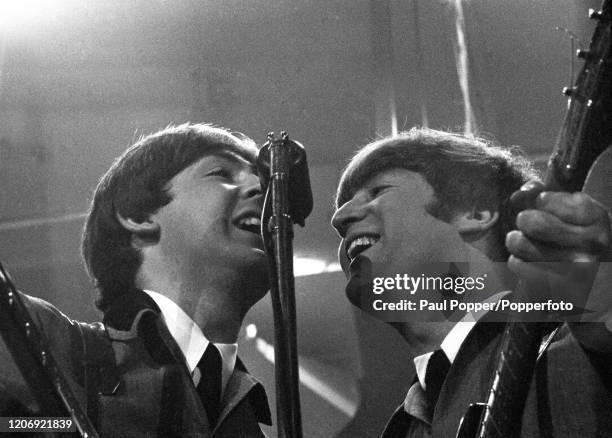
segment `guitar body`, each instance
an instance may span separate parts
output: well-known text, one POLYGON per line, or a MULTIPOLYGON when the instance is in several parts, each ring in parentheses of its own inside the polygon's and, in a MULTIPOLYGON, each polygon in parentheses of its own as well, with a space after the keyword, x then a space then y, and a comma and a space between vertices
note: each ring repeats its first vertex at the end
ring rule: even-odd
POLYGON ((583 191, 588 194, 603 205, 612 215, 612 147, 608 147, 597 159, 589 172, 584 186, 583 191))

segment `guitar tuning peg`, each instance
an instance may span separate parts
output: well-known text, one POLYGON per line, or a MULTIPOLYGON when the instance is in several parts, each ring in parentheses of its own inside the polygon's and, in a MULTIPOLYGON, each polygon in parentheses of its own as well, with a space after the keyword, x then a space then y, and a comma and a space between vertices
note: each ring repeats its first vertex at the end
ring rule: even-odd
POLYGON ((580 49, 576 51, 576 56, 581 59, 587 59, 590 54, 591 53, 587 50, 580 49))
POLYGON ((562 93, 566 96, 570 97, 574 95, 575 91, 575 87, 564 87, 562 91, 562 93))
POLYGON ((588 17, 591 19, 596 19, 598 20, 602 18, 602 13, 601 11, 597 11, 591 8, 590 7, 588 17))

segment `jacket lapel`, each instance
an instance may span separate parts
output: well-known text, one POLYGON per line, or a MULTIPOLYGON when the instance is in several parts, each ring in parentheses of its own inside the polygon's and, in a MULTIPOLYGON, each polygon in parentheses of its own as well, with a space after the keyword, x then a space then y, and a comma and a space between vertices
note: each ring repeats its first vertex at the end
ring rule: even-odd
MULTIPOLYGON (((174 398, 195 407, 190 419, 183 419, 207 426, 204 429, 209 430, 209 421, 191 377, 186 359, 161 317, 159 308, 149 295, 138 289, 118 299, 106 313, 104 319, 109 337, 114 341, 126 341, 140 339, 153 360, 160 365, 170 365, 173 374, 160 383, 163 387, 162 406, 167 399, 170 410, 176 411, 176 403, 171 402, 174 398), (171 377, 172 383, 165 382, 171 377)), ((271 425, 271 415, 266 394, 262 384, 247 372, 241 361, 237 359, 236 366, 224 392, 223 405, 215 431, 242 401, 248 400, 258 422, 271 425)), ((160 423, 171 420, 160 419, 160 423)))
POLYGON ((504 323, 486 321, 486 316, 477 323, 463 343, 451 367, 440 392, 440 396, 433 415, 433 424, 432 436, 455 436, 459 424, 471 403, 485 401, 496 364, 498 346, 500 337, 505 327, 504 323))
MULTIPOLYGON (((158 307, 148 295, 141 291, 134 291, 120 298, 106 313, 104 319, 110 339, 126 346, 135 341, 139 341, 154 362, 166 371, 162 373, 157 372, 159 368, 151 369, 150 378, 156 381, 152 386, 161 388, 159 428, 160 436, 173 436, 177 434, 165 429, 171 427, 178 430, 179 436, 194 427, 210 434, 210 427, 206 413, 194 386, 185 357, 163 321, 158 307)), ((134 358, 130 360, 142 361, 143 358, 134 358)))
POLYGON ((225 389, 223 400, 223 408, 220 414, 215 431, 219 427, 232 411, 247 397, 258 422, 268 425, 272 425, 271 414, 266 394, 262 384, 255 378, 247 372, 241 360, 238 358, 234 371, 225 389))

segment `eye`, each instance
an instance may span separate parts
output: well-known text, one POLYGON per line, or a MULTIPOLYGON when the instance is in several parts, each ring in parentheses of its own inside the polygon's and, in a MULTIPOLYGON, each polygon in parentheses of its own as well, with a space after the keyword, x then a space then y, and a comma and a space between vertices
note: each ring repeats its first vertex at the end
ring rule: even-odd
POLYGON ((374 198, 378 196, 387 189, 391 187, 390 185, 377 185, 369 189, 369 193, 370 197, 374 198))
POLYGON ((220 176, 220 177, 229 179, 233 176, 232 175, 231 171, 224 167, 218 167, 211 170, 206 173, 206 176, 220 176))

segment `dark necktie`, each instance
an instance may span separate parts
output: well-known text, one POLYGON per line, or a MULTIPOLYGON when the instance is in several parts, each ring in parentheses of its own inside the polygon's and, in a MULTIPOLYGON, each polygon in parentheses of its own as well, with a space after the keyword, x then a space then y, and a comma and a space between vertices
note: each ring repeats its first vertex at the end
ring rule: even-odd
POLYGON ((201 378, 197 388, 198 393, 209 418, 211 429, 213 429, 219 417, 221 405, 222 379, 222 361, 221 356, 217 348, 210 342, 198 365, 201 373, 201 378))
POLYGON ((437 402, 442 385, 450 368, 450 362, 445 353, 441 349, 437 349, 432 355, 429 360, 426 371, 425 382, 426 387, 425 392, 426 397, 432 412, 437 402))

